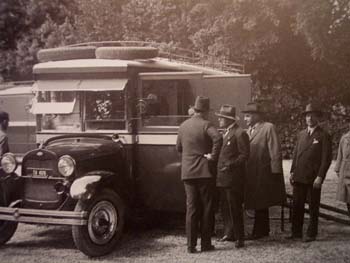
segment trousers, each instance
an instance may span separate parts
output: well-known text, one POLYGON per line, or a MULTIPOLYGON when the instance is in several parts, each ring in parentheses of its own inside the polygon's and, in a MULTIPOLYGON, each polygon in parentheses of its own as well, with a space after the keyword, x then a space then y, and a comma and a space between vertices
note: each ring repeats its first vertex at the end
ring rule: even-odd
POLYGON ((211 237, 213 228, 214 220, 213 212, 214 196, 214 182, 212 178, 202 178, 200 179, 194 179, 184 180, 184 185, 186 196, 186 228, 187 244, 188 248, 194 248, 197 244, 198 232, 200 232, 201 242, 201 248, 207 248, 211 246, 211 237))
POLYGON ((314 188, 312 184, 294 183, 293 188, 293 194, 292 217, 292 236, 302 237, 303 233, 303 225, 304 219, 305 205, 307 198, 309 199, 310 221, 307 230, 307 236, 312 237, 316 237, 318 233, 318 222, 320 201, 321 193, 321 189, 314 188))

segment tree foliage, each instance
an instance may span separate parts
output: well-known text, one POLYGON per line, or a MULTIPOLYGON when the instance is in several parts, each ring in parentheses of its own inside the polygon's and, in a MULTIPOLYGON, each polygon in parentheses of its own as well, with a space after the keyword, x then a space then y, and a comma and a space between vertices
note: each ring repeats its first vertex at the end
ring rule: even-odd
POLYGON ((46 47, 53 47, 75 41, 73 29, 74 19, 73 15, 77 9, 74 2, 67 0, 53 0, 49 1, 41 0, 6 0, 1 2, 0 7, 0 23, 1 27, 0 58, 0 73, 3 79, 22 79, 31 77, 31 68, 36 61, 36 54, 39 48, 46 47))
POLYGON ((247 73, 251 74, 254 81, 254 98, 268 100, 271 107, 271 117, 277 124, 281 124, 281 132, 287 139, 283 145, 293 144, 294 138, 290 135, 303 124, 298 116, 305 104, 311 101, 317 101, 333 114, 331 126, 340 121, 334 116, 350 114, 350 0, 118 0, 2 0, 0 4, 0 74, 3 79, 29 78, 32 66, 36 61, 36 53, 39 48, 59 46, 79 42, 110 40, 132 40, 153 41, 176 47, 186 48, 204 54, 211 54, 218 60, 228 60, 244 63, 247 73), (286 126, 286 119, 290 124, 286 126))

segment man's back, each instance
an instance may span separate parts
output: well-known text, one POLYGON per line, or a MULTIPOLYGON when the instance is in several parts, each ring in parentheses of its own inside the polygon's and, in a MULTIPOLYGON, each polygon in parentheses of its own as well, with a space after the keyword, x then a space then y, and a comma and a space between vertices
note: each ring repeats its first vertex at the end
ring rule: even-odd
POLYGON ((211 124, 211 123, 200 116, 194 116, 182 123, 179 129, 177 144, 177 149, 182 155, 182 179, 206 178, 213 177, 209 171, 208 161, 203 155, 211 152, 216 160, 221 146, 221 136, 211 124))

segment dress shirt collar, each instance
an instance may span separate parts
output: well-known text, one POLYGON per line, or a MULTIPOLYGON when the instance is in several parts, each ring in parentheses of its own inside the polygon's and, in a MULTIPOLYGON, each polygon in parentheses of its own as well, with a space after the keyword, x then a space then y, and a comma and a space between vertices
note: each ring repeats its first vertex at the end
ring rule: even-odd
POLYGON ((307 127, 307 131, 310 136, 314 133, 315 130, 318 126, 317 125, 313 127, 307 127))
POLYGON ((234 122, 228 126, 225 131, 224 136, 225 137, 234 126, 235 126, 236 122, 234 122))

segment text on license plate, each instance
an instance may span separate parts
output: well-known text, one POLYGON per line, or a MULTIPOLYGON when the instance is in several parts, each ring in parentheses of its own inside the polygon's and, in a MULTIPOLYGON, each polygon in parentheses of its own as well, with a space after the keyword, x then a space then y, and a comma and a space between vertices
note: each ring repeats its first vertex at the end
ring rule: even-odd
POLYGON ((33 176, 46 177, 48 176, 48 171, 44 170, 39 170, 33 169, 33 176))

